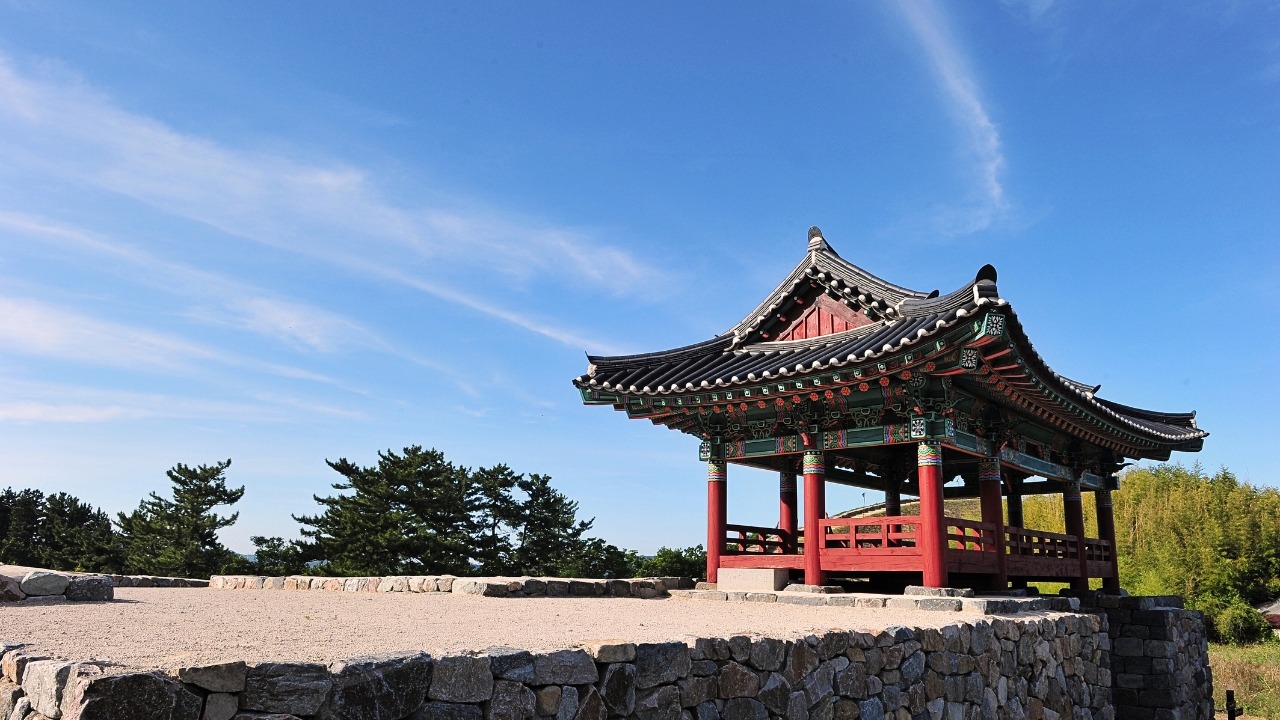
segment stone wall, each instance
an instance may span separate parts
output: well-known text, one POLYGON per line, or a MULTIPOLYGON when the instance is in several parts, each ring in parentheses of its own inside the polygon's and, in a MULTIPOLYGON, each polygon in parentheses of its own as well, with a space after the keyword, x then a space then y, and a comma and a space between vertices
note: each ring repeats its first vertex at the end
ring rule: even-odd
POLYGON ((583 643, 579 648, 539 654, 508 648, 492 648, 480 653, 434 658, 424 654, 364 658, 325 665, 279 662, 183 668, 171 673, 121 674, 111 667, 29 656, 19 647, 2 645, 4 680, 0 682, 0 715, 22 720, 287 720, 302 718, 358 720, 584 720, 907 720, 1112 720, 1111 674, 1107 667, 1111 640, 1101 614, 1048 614, 1038 618, 996 618, 957 623, 938 629, 888 628, 880 632, 830 631, 795 640, 746 635, 643 645, 617 641, 583 643))
POLYGON ((212 576, 208 585, 215 589, 273 590, 319 590, 337 592, 376 592, 445 593, 473 594, 491 597, 633 597, 645 599, 667 596, 670 590, 695 587, 694 579, 677 577, 621 579, 613 580, 521 577, 506 578, 502 577, 410 576, 363 577, 316 577, 296 575, 285 577, 245 576, 212 576))
POLYGON ((1210 720, 1214 717, 1212 679, 1207 650, 1207 635, 1202 612, 1185 610, 1183 599, 1175 596, 1155 597, 1127 597, 1093 592, 1076 594, 1082 601, 1082 608, 1105 616, 1112 641, 1111 666, 1113 681, 1113 699, 1118 717, 1136 720, 1210 720))
MULTIPOLYGON (((0 602, 17 602, 104 601, 114 599, 114 587, 207 587, 209 581, 179 578, 131 575, 109 575, 63 572, 40 569, 32 569, 17 577, 0 574, 0 602)), ((7 716, 0 716, 0 720, 8 720, 7 716)))

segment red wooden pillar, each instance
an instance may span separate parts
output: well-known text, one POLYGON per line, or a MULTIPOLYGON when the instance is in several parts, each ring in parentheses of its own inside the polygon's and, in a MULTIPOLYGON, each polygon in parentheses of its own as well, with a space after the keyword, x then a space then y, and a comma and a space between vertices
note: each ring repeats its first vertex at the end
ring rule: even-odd
POLYGON ((1089 582, 1087 560, 1085 549, 1085 531, 1080 492, 1080 484, 1076 482, 1067 482, 1063 492, 1064 512, 1066 534, 1077 538, 1077 547, 1079 566, 1079 577, 1073 578, 1070 585, 1073 590, 1087 590, 1089 582))
POLYGON ((1110 562, 1113 577, 1103 579, 1103 587, 1107 589, 1116 590, 1120 588, 1118 572, 1118 557, 1111 490, 1096 490, 1094 494, 1097 513, 1097 522, 1100 539, 1107 541, 1110 545, 1110 562))
POLYGON ((725 460, 709 460, 707 473, 708 485, 708 496, 707 511, 708 515, 707 536, 707 582, 712 583, 718 582, 718 570, 720 566, 721 552, 725 544, 727 517, 727 468, 725 460))
POLYGON ((805 585, 824 585, 825 577, 821 567, 822 548, 825 540, 820 523, 825 515, 825 465, 823 452, 813 447, 811 440, 807 440, 803 458, 804 490, 804 526, 805 552, 804 557, 805 585))
POLYGON ((948 573, 946 563, 947 538, 944 514, 941 446, 936 441, 921 441, 918 445, 918 467, 920 494, 920 507, 921 523, 918 534, 923 564, 923 585, 927 587, 948 587, 948 573))
MULTIPOLYGON (((1021 480, 1009 477, 1007 485, 1007 526, 1020 529, 1024 527, 1022 500, 1022 489, 1021 480)), ((1028 587, 1026 579, 1016 579, 1011 582, 1011 587, 1024 589, 1028 587)))
POLYGON ((798 523, 797 480, 795 472, 780 472, 780 502, 779 529, 788 535, 789 541, 788 552, 794 553, 798 523))
POLYGON ((992 580, 992 589, 1005 590, 1008 586, 1006 566, 1006 545, 1001 471, 999 458, 986 458, 979 463, 979 484, 981 503, 982 522, 994 524, 995 528, 996 575, 992 580))

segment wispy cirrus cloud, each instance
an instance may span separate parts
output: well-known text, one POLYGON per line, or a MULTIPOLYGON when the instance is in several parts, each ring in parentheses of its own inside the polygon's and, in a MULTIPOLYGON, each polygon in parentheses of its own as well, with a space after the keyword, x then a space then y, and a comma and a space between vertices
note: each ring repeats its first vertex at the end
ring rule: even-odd
MULTIPOLYGON (((345 269, 382 276, 564 343, 597 350, 607 345, 523 313, 505 309, 500 301, 466 290, 468 280, 486 281, 498 273, 508 286, 537 282, 592 286, 610 294, 650 292, 663 275, 625 250, 602 243, 580 231, 557 227, 468 203, 416 207, 393 203, 384 196, 370 171, 341 163, 297 159, 283 154, 241 150, 174 129, 154 119, 122 109, 108 97, 69 74, 49 65, 25 72, 0 55, 0 160, 30 172, 45 173, 131 197, 169 214, 201 222, 235 236, 316 258, 345 269)), ((248 314, 264 321, 288 310, 257 305, 248 314)))
POLYGON ((964 206, 944 209, 938 220, 938 229, 950 234, 966 234, 986 229, 1000 220, 1008 213, 1010 206, 1001 178, 1006 165, 999 132, 982 103, 980 89, 967 60, 951 32, 943 12, 933 0, 897 0, 896 6, 927 57, 938 84, 964 136, 962 153, 970 164, 974 187, 964 206))

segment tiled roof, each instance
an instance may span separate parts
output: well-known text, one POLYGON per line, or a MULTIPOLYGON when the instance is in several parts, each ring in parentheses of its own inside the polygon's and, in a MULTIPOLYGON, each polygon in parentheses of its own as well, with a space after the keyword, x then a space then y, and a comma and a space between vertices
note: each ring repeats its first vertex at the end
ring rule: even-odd
POLYGON ((899 352, 943 334, 981 314, 995 309, 1006 317, 1009 338, 1028 360, 1028 370, 1095 414, 1163 443, 1188 442, 1208 435, 1196 427, 1193 413, 1161 413, 1134 408, 1095 397, 1098 388, 1057 375, 1034 349, 1010 305, 998 295, 995 268, 985 265, 973 279, 950 294, 922 293, 888 283, 840 258, 815 228, 810 231, 809 254, 749 316, 725 333, 705 342, 661 352, 624 356, 589 356, 588 373, 573 380, 576 386, 636 396, 671 395, 708 388, 729 388, 775 379, 840 369, 899 352), (774 342, 764 340, 762 330, 794 296, 807 292, 825 292, 878 320, 851 330, 809 339, 774 342))

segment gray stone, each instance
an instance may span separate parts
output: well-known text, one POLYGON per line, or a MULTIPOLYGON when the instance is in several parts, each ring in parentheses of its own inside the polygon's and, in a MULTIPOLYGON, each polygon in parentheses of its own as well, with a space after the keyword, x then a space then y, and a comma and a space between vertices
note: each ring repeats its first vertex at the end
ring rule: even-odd
POLYGON ((681 705, 686 708, 693 707, 708 701, 713 701, 719 697, 719 682, 716 676, 690 676, 678 682, 681 694, 681 705))
POLYGON ((205 700, 204 710, 200 720, 231 720, 238 712, 238 698, 235 694, 216 692, 208 695, 205 700))
POLYGON ((31 662, 52 659, 45 655, 27 654, 20 650, 13 650, 4 654, 2 666, 4 677, 14 683, 21 684, 22 676, 26 666, 31 662))
POLYGON ((786 644, 781 640, 773 638, 757 638, 752 640, 748 661, 751 666, 760 670, 774 671, 781 667, 786 654, 786 644))
POLYGON ((435 662, 434 674, 430 684, 430 696, 432 700, 457 703, 481 702, 490 698, 492 693, 494 680, 489 656, 476 657, 461 655, 441 658, 435 662))
POLYGON ((736 662, 730 661, 720 668, 718 681, 720 698, 727 699, 749 697, 755 697, 760 689, 759 677, 755 673, 736 662))
POLYGON ((859 714, 862 720, 882 720, 885 716, 885 711, 884 706, 878 697, 872 697, 859 703, 859 714))
POLYGON ((771 713, 781 715, 786 712, 791 694, 791 687, 780 673, 770 673, 763 686, 757 695, 757 699, 762 702, 771 713))
POLYGON ((428 702, 411 715, 407 720, 483 720, 483 714, 481 708, 477 705, 435 702, 428 702))
POLYGON ((679 690, 674 686, 668 684, 636 694, 635 714, 641 720, 681 720, 680 696, 679 690))
POLYGON ((18 685, 5 679, 0 679, 0 719, 7 720, 12 713, 17 701, 24 696, 22 688, 18 685))
POLYGON ((0 602, 11 602, 20 601, 26 598, 26 594, 21 590, 20 583, 17 579, 8 576, 0 575, 0 602))
POLYGON ((925 657, 923 651, 917 650, 899 665, 904 680, 909 684, 915 683, 923 674, 925 670, 925 657))
POLYGON ((794 687, 800 684, 808 674, 818 666, 818 658, 816 653, 806 642, 798 641, 791 644, 783 671, 784 678, 794 687))
POLYGON ((400 720, 422 705, 426 698, 428 686, 434 688, 432 681, 433 668, 430 657, 422 653, 406 655, 384 655, 361 658, 330 664, 329 671, 333 686, 328 702, 318 715, 322 720, 400 720))
POLYGON ((237 693, 244 690, 247 670, 247 665, 242 661, 205 666, 179 668, 178 673, 178 679, 185 683, 193 684, 205 690, 220 693, 237 693))
POLYGON ((29 699, 24 696, 18 698, 10 715, 6 720, 23 720, 33 714, 31 710, 31 705, 29 699))
POLYGON ((833 698, 829 696, 821 700, 809 709, 809 716, 810 720, 833 720, 834 712, 834 705, 833 698))
POLYGON ((719 711, 714 702, 704 702, 695 707, 693 714, 695 720, 722 720, 719 711))
POLYGON ((262 713, 245 711, 247 712, 238 712, 233 716, 232 720, 301 720, 296 716, 284 713, 262 713))
POLYGON ((579 706, 579 696, 578 691, 575 687, 569 686, 565 686, 561 688, 561 698, 559 707, 556 716, 556 720, 573 720, 576 716, 579 706))
POLYGON ((860 699, 865 699, 867 695, 867 668, 864 663, 854 662, 842 671, 836 674, 835 681, 835 691, 841 696, 860 699))
POLYGON ((711 676, 718 673, 718 667, 714 660, 695 660, 691 662, 690 674, 696 676, 711 676))
POLYGON ((524 650, 500 646, 487 648, 481 654, 489 657, 491 672, 497 678, 529 684, 533 682, 534 676, 534 662, 532 653, 524 650))
POLYGON ((636 670, 634 664, 624 663, 609 664, 604 671, 600 686, 600 692, 603 702, 612 715, 628 716, 634 711, 636 692, 635 686, 636 670))
POLYGON ((536 707, 536 697, 533 691, 518 682, 500 679, 495 682, 491 698, 485 709, 485 720, 523 720, 534 715, 536 707))
POLYGON ((597 690, 593 687, 588 687, 585 696, 580 700, 578 712, 574 715, 574 720, 606 720, 609 714, 607 709, 597 690))
POLYGON ((744 635, 734 635, 727 640, 731 658, 739 662, 746 662, 749 658, 751 646, 751 637, 744 635))
POLYGON ((63 660, 40 660, 29 663, 22 674, 22 689, 30 701, 33 710, 53 720, 60 718, 62 713, 60 707, 67 682, 70 676, 73 664, 63 660))
POLYGON ((78 576, 70 579, 65 588, 64 594, 69 601, 109 601, 114 599, 114 587, 110 577, 104 576, 78 576))
POLYGON ((638 644, 636 649, 637 687, 642 689, 673 682, 688 675, 691 665, 691 661, 688 646, 682 642, 670 642, 653 644, 638 644))
POLYGON ((581 650, 563 650, 549 653, 534 655, 534 685, 549 685, 553 684, 568 685, 594 684, 600 679, 593 660, 589 654, 581 650))
POLYGON ((21 582, 21 591, 29 596, 46 596, 63 594, 70 581, 70 576, 60 573, 42 570, 34 570, 27 573, 21 582))
POLYGON ((291 714, 300 716, 316 714, 326 699, 332 687, 332 681, 326 666, 312 663, 260 663, 249 668, 246 675, 245 689, 240 698, 240 708, 250 711, 291 714))
POLYGON ((581 647, 590 654, 596 663, 606 664, 613 663, 629 663, 635 660, 636 648, 635 644, 618 640, 592 640, 581 643, 581 647))
POLYGON ((200 720, 203 701, 201 697, 189 690, 180 683, 157 673, 143 673, 114 676, 92 675, 74 677, 69 684, 62 706, 62 720, 200 720))
POLYGON ((914 595, 919 596, 973 598, 975 594, 973 589, 969 588, 938 588, 918 586, 908 586, 904 589, 903 594, 909 596, 914 595))
POLYGON ((509 593, 508 583, 502 582, 495 582, 476 579, 458 579, 452 582, 452 592, 456 594, 471 594, 489 597, 506 597, 509 593))
POLYGON ((539 689, 535 694, 535 714, 542 717, 554 716, 558 712, 561 700, 561 687, 553 685, 539 689))
POLYGON ((768 720, 768 713, 764 705, 756 700, 748 698, 735 698, 727 701, 722 715, 725 720, 768 720))
POLYGON ((808 720, 808 704, 806 696, 803 692, 794 692, 789 696, 788 703, 784 716, 788 720, 808 720))

